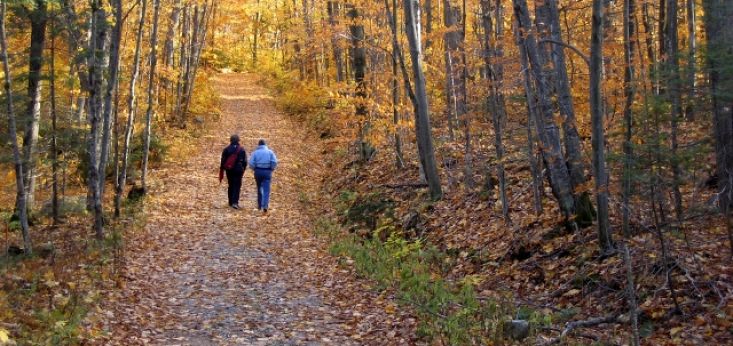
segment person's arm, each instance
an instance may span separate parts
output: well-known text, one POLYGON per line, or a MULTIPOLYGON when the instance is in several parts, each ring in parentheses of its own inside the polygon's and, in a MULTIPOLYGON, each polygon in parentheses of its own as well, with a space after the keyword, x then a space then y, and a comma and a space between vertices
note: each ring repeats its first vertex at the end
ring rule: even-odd
POLYGON ((220 170, 223 170, 227 155, 226 156, 227 149, 228 147, 222 151, 220 163, 220 170))
POLYGON ((219 175, 219 179, 220 185, 223 180, 224 174, 224 165, 226 158, 226 148, 225 148, 222 153, 221 157, 219 175))
POLYGON ((243 172, 246 171, 247 163, 247 157, 246 152, 243 147, 241 151, 239 154, 239 158, 238 158, 243 168, 243 172))
POLYGON ((256 151, 251 154, 248 162, 250 167, 254 170, 256 168, 255 165, 254 158, 255 160, 256 151))
POLYGON ((274 152, 272 150, 271 152, 270 165, 272 170, 275 170, 277 166, 278 162, 277 158, 274 152))

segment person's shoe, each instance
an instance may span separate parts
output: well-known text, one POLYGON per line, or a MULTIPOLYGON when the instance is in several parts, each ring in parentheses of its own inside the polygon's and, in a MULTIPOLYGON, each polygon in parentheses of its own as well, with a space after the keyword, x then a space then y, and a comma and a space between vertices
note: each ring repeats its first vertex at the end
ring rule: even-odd
POLYGON ((266 208, 263 209, 263 214, 267 214, 268 213, 268 209, 266 208))
POLYGON ((233 204, 232 207, 234 209, 239 209, 241 208, 237 205, 239 204, 233 204))

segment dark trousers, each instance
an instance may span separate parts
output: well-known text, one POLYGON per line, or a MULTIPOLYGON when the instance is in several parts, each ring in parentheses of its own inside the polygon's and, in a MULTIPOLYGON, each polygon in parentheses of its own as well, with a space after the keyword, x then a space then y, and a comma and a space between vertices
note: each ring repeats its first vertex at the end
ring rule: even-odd
POLYGON ((238 204, 239 200, 242 183, 243 172, 232 170, 227 170, 226 173, 228 185, 228 201, 230 206, 233 205, 238 204))
POLYGON ((269 205, 270 190, 272 174, 272 170, 268 169, 255 169, 254 175, 257 187, 257 191, 258 209, 268 209, 269 205))

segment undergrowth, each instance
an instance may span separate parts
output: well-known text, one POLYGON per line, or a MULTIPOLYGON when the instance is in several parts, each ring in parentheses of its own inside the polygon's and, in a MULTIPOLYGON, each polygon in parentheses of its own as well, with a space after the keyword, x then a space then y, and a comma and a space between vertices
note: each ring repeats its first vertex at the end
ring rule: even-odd
MULTIPOLYGON (((503 329, 504 322, 517 318, 528 320, 533 327, 550 324, 550 317, 531 309, 517 309, 510 303, 511 297, 500 300, 478 298, 474 287, 482 280, 479 276, 466 276, 456 283, 445 278, 445 262, 450 262, 450 255, 419 239, 407 239, 402 233, 392 217, 382 217, 367 237, 359 232, 345 232, 343 228, 353 221, 353 210, 369 213, 369 205, 354 205, 364 200, 350 192, 342 192, 336 207, 347 225, 340 225, 325 217, 316 221, 316 234, 329 239, 331 253, 341 259, 342 264, 353 266, 358 274, 374 282, 376 290, 392 290, 399 302, 416 313, 420 324, 418 330, 420 336, 429 340, 437 340, 447 345, 490 344, 502 343, 506 333, 503 329)), ((390 215, 383 209, 379 210, 385 214, 390 215)))

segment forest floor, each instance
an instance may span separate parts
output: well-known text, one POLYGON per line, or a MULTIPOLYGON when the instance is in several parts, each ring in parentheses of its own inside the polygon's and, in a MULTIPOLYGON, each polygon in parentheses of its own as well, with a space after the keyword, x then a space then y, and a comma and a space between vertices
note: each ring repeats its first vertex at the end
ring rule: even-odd
POLYGON ((214 78, 222 103, 222 118, 217 124, 211 124, 198 139, 192 156, 165 165, 153 174, 152 192, 145 203, 146 227, 126 241, 121 290, 111 290, 102 305, 103 325, 112 332, 105 344, 285 345, 358 344, 414 344, 416 320, 395 307, 389 296, 372 290, 369 283, 356 277, 348 266, 339 265, 336 258, 328 254, 327 241, 314 235, 312 216, 319 212, 306 201, 319 191, 318 176, 322 171, 319 144, 303 127, 277 110, 266 89, 258 86, 254 75, 224 74, 214 78), (238 133, 249 153, 259 138, 266 138, 281 162, 273 178, 272 209, 267 216, 255 210, 256 193, 250 170, 245 173, 240 211, 226 207, 226 182, 218 185, 217 176, 220 153, 231 133, 238 133))

